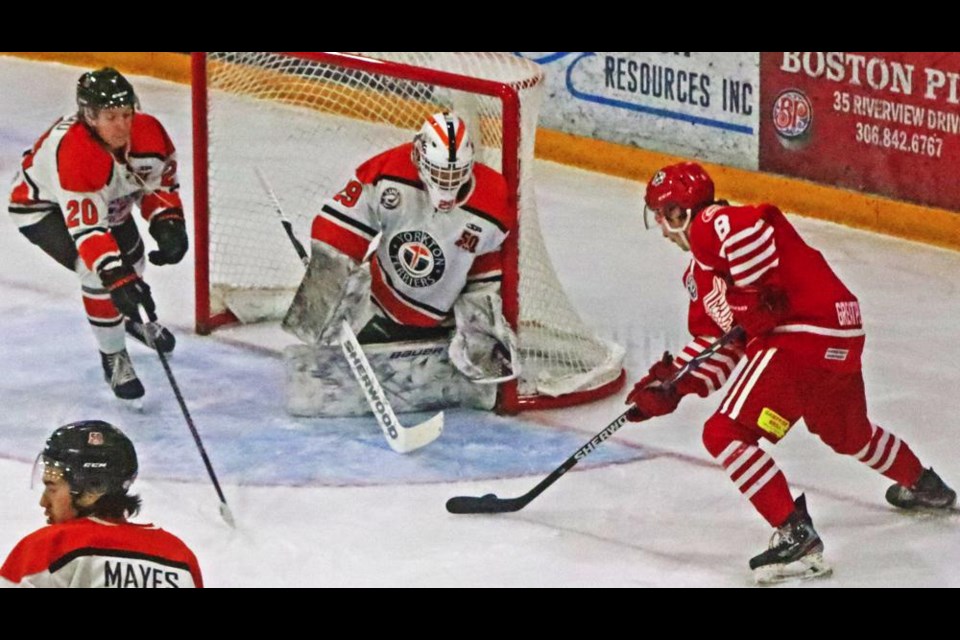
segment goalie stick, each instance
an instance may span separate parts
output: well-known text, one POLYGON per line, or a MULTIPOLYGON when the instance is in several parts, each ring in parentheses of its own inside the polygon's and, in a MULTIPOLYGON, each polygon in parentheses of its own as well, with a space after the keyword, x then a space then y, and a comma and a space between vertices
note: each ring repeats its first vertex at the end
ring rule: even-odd
MULTIPOLYGON (((447 511, 454 514, 501 513, 518 511, 522 509, 579 462, 595 450, 626 423, 632 407, 620 415, 529 491, 517 498, 500 498, 493 494, 488 494, 481 497, 463 496, 451 497, 446 504, 447 511)), ((679 369, 671 378, 664 382, 663 386, 669 389, 686 375, 695 370, 705 361, 727 344, 743 335, 742 327, 736 326, 729 331, 679 369)))
MULTIPOLYGON (((424 422, 405 428, 399 421, 389 402, 350 325, 344 320, 341 329, 341 348, 355 378, 391 449, 399 453, 409 453, 434 441, 441 435, 444 424, 444 416, 442 411, 424 422)), ((265 192, 269 196, 293 246, 304 265, 308 267, 310 260, 303 246, 295 237, 291 224, 286 217, 279 200, 263 172, 257 167, 255 172, 265 192)), ((373 240, 362 262, 367 262, 377 247, 381 237, 379 233, 373 240)))
POLYGON ((303 246, 296 237, 293 230, 291 222, 286 218, 278 198, 265 175, 259 167, 255 167, 254 170, 259 181, 264 191, 271 200, 278 215, 282 225, 289 239, 293 245, 301 261, 305 267, 309 266, 310 259, 303 246))
POLYGON ((390 447, 398 453, 408 453, 420 448, 436 440, 442 434, 444 417, 442 412, 419 424, 409 427, 401 425, 386 397, 349 323, 343 320, 341 348, 354 376, 362 390, 375 417, 390 447))

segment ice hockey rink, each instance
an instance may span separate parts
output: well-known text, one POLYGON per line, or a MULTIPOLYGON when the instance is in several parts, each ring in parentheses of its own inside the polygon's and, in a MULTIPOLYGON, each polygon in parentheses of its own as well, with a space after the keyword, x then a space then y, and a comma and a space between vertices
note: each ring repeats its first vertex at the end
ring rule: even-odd
MULTIPOLYGON (((170 362, 238 524, 234 530, 222 522, 212 486, 156 355, 134 342, 129 349, 147 392, 142 413, 120 405, 104 383, 95 342, 84 317, 76 279, 22 238, 7 215, 0 215, 0 408, 0 558, 24 535, 44 524, 39 489, 30 487, 31 467, 47 436, 61 423, 100 418, 122 427, 137 446, 142 471, 133 489, 145 500, 138 522, 154 522, 182 537, 195 551, 210 587, 752 587, 747 560, 766 547, 771 531, 702 448, 699 432, 722 396, 687 399, 674 415, 626 427, 524 509, 514 514, 467 516, 447 514, 443 503, 453 495, 519 496, 530 489, 622 411, 625 392, 592 405, 506 417, 466 410, 449 410, 442 438, 408 457, 392 453, 373 419, 294 419, 283 412, 281 347, 288 339, 275 327, 231 327, 204 338, 193 334, 192 250, 181 265, 147 270, 161 320, 177 334, 179 345, 170 362)), ((868 336, 864 367, 872 419, 898 434, 955 489, 960 485, 960 445, 956 421, 960 383, 960 254, 795 216, 792 220, 860 298, 868 336)), ((641 184, 538 161, 537 195, 545 239, 561 282, 589 326, 627 348, 628 378, 634 382, 665 349, 676 350, 686 342, 686 292, 679 279, 688 258, 655 232, 642 230, 641 184)), ((889 481, 852 459, 835 455, 800 423, 772 452, 797 493, 804 491, 834 576, 799 584, 805 587, 960 587, 960 516, 909 515, 894 511, 882 498, 889 481)), ((0 177, 9 185, 22 152, 60 115, 74 110, 74 86, 83 68, 0 57, 0 177)), ((144 111, 160 117, 179 149, 182 192, 190 216, 192 172, 189 88, 183 85, 131 75, 144 111)), ((421 421, 429 414, 400 416, 405 425, 421 421)))

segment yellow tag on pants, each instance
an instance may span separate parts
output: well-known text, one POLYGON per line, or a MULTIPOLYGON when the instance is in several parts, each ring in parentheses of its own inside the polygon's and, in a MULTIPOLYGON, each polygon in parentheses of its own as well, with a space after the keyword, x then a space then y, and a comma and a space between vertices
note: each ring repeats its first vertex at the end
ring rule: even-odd
POLYGON ((757 423, 760 428, 769 433, 781 438, 786 434, 792 425, 789 421, 772 410, 768 408, 764 408, 759 417, 757 423))

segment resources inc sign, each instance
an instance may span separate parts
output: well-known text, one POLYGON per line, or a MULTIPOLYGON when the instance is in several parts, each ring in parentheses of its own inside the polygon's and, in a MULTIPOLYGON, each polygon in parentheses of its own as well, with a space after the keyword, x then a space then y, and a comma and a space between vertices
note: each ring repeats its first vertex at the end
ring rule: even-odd
POLYGON ((759 53, 647 52, 525 52, 517 54, 543 64, 547 72, 548 97, 542 109, 541 125, 569 133, 690 157, 748 168, 757 167, 759 100, 759 53))

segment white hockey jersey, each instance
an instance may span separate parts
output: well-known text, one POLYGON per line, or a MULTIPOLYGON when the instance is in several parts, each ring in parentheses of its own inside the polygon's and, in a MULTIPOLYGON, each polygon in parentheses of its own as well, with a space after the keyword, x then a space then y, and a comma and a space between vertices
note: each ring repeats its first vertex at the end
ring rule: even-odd
POLYGON ((324 203, 312 226, 312 240, 326 243, 359 262, 363 259, 374 237, 382 231, 383 235, 370 263, 372 300, 389 318, 401 324, 428 327, 438 325, 450 315, 453 304, 464 289, 486 283, 500 284, 502 272, 502 244, 516 224, 515 214, 508 209, 504 176, 484 165, 476 163, 469 195, 464 202, 448 213, 434 211, 411 157, 412 142, 379 154, 361 165, 344 189, 324 203))
POLYGON ((128 220, 134 204, 138 205, 144 219, 148 221, 163 211, 183 208, 178 192, 175 149, 164 128, 154 117, 141 113, 134 113, 130 143, 124 157, 118 159, 101 144, 89 128, 72 115, 61 118, 25 152, 10 196, 9 211, 17 227, 31 226, 49 215, 63 215, 68 229, 87 268, 93 271, 106 259, 119 255, 118 246, 108 230, 128 220))
POLYGON ((93 517, 84 517, 44 527, 27 536, 17 544, 0 568, 0 587, 85 588, 199 588, 203 586, 202 574, 195 555, 178 537, 154 525, 107 521, 93 517))

